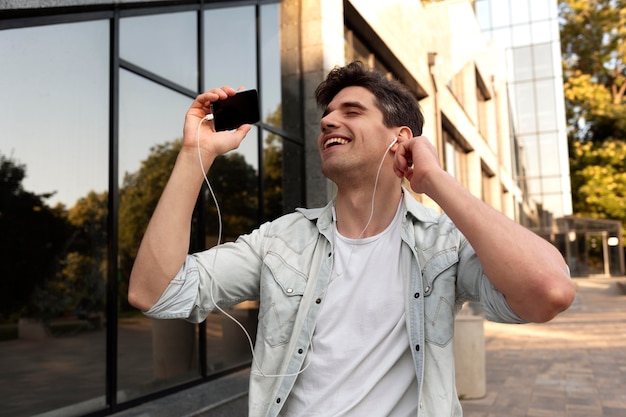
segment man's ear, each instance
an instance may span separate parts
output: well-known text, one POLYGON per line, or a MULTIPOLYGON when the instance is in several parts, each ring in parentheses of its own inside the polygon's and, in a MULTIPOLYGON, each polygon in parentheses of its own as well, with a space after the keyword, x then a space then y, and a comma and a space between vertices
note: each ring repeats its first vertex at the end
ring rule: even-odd
POLYGON ((394 153, 398 145, 399 144, 403 142, 407 141, 413 138, 413 135, 411 129, 407 126, 401 126, 396 132, 396 136, 397 140, 396 142, 391 149, 394 153))

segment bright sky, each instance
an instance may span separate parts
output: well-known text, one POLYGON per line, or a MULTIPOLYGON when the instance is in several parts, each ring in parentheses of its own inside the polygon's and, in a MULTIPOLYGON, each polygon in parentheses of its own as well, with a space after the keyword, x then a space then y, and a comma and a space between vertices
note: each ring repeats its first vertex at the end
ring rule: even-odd
MULTIPOLYGON (((23 183, 25 190, 37 193, 58 191, 47 203, 63 202, 69 207, 90 191, 103 192, 108 187, 109 21, 96 21, 0 31, 0 153, 26 165, 27 176, 23 183)), ((185 112, 192 100, 166 89, 122 69, 120 76, 120 182, 125 172, 135 172, 151 147, 181 137, 185 112)), ((192 11, 164 16, 156 15, 123 19, 120 32, 122 41, 120 54, 123 58, 193 90, 196 82, 195 39, 195 15, 192 11)), ((207 34, 205 43, 210 51, 207 55, 206 88, 228 85, 256 88, 256 65, 255 46, 254 7, 214 10, 206 14, 207 34)), ((263 115, 274 110, 280 101, 278 36, 278 5, 263 6, 263 20, 271 30, 265 31, 264 60, 273 62, 274 72, 275 88, 265 92, 263 115)), ((240 149, 252 166, 257 167, 256 137, 249 136, 240 149)))

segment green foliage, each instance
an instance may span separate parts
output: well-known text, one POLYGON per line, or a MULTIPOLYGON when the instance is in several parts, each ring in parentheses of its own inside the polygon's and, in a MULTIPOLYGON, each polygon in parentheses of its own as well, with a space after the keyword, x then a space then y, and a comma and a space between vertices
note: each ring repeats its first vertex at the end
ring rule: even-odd
POLYGON ((574 202, 574 211, 581 216, 604 219, 617 219, 622 221, 622 233, 626 236, 626 172, 624 168, 624 160, 626 160, 626 141, 608 140, 599 144, 592 142, 574 142, 571 157, 572 185, 577 190, 574 202))
POLYGON ((564 83, 567 117, 571 129, 570 134, 574 139, 602 141, 608 138, 626 138, 626 107, 624 101, 626 90, 626 0, 559 0, 559 6, 561 21, 561 46, 563 54, 564 83))
POLYGON ((563 57, 564 92, 566 107, 566 115, 569 127, 570 169, 574 212, 579 215, 594 218, 617 219, 626 224, 626 171, 624 163, 626 153, 626 0, 558 0, 561 20, 561 45, 563 57))
POLYGON ((0 315, 8 317, 23 309, 26 314, 42 316, 49 310, 49 304, 42 292, 46 281, 53 280, 57 273, 60 260, 66 255, 74 235, 73 228, 66 218, 67 214, 63 207, 50 208, 44 202, 52 193, 38 195, 24 190, 22 182, 26 175, 26 167, 0 153, 0 231, 0 315), (35 293, 36 288, 40 289, 35 293))

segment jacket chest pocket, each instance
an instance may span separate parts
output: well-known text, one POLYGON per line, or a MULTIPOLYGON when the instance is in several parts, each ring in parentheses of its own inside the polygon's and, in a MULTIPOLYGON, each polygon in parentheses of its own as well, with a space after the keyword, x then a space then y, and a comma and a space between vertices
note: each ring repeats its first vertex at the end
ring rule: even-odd
POLYGON ((284 259, 274 252, 269 252, 264 260, 264 265, 261 279, 259 321, 259 336, 263 337, 269 345, 273 347, 288 343, 291 337, 298 310, 307 282, 306 275, 289 265, 284 259))
POLYGON ((443 347, 449 344, 454 334, 454 318, 456 311, 456 285, 458 257, 455 247, 439 252, 427 261, 422 270, 424 297, 424 314, 425 338, 427 342, 443 347))

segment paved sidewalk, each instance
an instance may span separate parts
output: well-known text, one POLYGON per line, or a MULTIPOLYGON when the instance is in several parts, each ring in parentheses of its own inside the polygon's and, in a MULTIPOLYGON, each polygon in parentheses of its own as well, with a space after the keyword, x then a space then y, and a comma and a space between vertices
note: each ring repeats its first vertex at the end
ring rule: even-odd
POLYGON ((547 324, 505 325, 485 322, 487 383, 487 395, 482 399, 462 401, 465 417, 595 417, 626 416, 626 296, 622 290, 626 279, 576 279, 578 289, 576 301, 568 311, 547 324))

